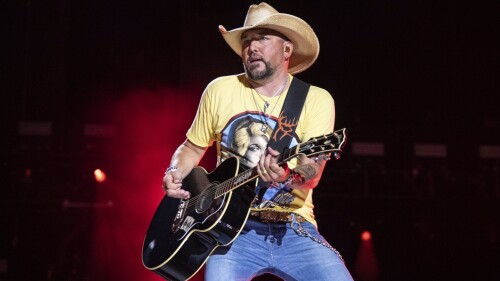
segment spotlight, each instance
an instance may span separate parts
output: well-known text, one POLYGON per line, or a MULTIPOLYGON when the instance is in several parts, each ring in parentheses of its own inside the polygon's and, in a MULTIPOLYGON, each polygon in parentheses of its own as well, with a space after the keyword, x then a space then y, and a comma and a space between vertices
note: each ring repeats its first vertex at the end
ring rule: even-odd
POLYGON ((371 240, 371 233, 368 231, 363 231, 361 235, 361 239, 364 241, 368 241, 371 240))
POLYGON ((361 241, 356 262, 354 266, 354 272, 357 277, 357 279, 365 281, 380 281, 380 272, 374 246, 371 237, 372 236, 370 231, 365 230, 361 234, 361 241))
POLYGON ((106 174, 103 170, 99 169, 95 169, 94 172, 94 177, 96 181, 97 182, 101 183, 105 181, 106 179, 106 174))

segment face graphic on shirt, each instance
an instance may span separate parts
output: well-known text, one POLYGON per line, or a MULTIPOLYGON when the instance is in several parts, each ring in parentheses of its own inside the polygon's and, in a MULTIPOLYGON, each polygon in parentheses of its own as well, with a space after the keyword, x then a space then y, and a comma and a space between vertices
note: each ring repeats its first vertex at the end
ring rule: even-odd
POLYGON ((248 168, 252 168, 256 166, 266 149, 272 130, 270 126, 266 125, 259 119, 251 115, 247 115, 233 121, 226 131, 227 139, 223 140, 222 145, 226 146, 231 153, 232 154, 240 159, 240 163, 244 165, 248 168))
POLYGON ((245 153, 240 161, 248 167, 251 168, 255 167, 258 163, 261 157, 261 156, 265 151, 268 141, 267 137, 265 136, 252 136, 249 143, 245 153))
MULTIPOLYGON (((265 153, 272 131, 271 126, 264 124, 257 114, 246 114, 231 121, 224 131, 221 143, 227 157, 234 156, 239 157, 240 163, 248 168, 252 168, 256 166, 260 160, 261 156, 265 153)), ((277 205, 284 206, 289 206, 296 196, 290 194, 291 190, 285 186, 280 187, 266 188, 260 199, 255 201, 255 208, 272 208, 277 205)), ((260 195, 260 184, 256 189, 256 193, 260 195)))

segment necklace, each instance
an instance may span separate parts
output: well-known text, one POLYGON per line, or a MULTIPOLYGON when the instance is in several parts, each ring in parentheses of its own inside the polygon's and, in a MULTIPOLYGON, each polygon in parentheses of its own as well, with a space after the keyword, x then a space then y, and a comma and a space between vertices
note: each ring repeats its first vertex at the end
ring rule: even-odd
POLYGON ((281 96, 281 95, 285 88, 288 83, 288 76, 284 83, 271 97, 268 101, 264 100, 264 99, 256 90, 257 95, 264 101, 263 111, 264 119, 263 121, 261 117, 261 121, 263 122, 262 126, 260 130, 263 132, 265 132, 268 125, 268 121, 270 117, 277 105, 281 96), (279 94, 278 100, 275 103, 271 111, 266 115, 267 109, 269 108, 270 104, 270 99, 271 100, 278 95, 279 94))

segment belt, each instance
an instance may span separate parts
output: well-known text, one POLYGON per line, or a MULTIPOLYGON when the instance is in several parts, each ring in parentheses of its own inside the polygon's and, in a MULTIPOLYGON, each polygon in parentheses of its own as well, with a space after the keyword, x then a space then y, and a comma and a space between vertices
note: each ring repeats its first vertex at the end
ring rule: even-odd
POLYGON ((265 210, 261 211, 251 211, 250 213, 250 217, 253 218, 262 222, 269 222, 273 223, 278 222, 292 222, 292 213, 295 217, 295 221, 298 222, 306 222, 305 218, 297 214, 290 212, 282 212, 274 211, 265 210))

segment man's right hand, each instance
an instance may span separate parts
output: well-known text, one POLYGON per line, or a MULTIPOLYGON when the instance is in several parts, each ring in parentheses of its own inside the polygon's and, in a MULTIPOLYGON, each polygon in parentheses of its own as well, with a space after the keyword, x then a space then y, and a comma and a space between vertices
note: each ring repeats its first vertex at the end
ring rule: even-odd
POLYGON ((190 193, 182 188, 182 175, 181 171, 177 170, 172 170, 168 172, 167 172, 164 177, 162 186, 165 191, 167 196, 177 198, 187 199, 190 197, 190 193))
POLYGON ((206 151, 208 147, 201 147, 197 146, 188 140, 187 140, 177 148, 171 160, 171 168, 167 169, 164 177, 162 186, 168 197, 181 198, 185 199, 190 198, 190 193, 182 188, 182 184, 183 176, 182 171, 184 171, 186 175, 198 164, 206 151), (182 162, 182 166, 178 164, 182 162))

